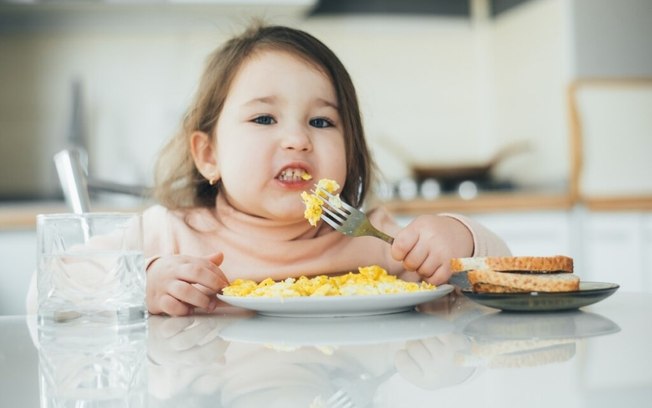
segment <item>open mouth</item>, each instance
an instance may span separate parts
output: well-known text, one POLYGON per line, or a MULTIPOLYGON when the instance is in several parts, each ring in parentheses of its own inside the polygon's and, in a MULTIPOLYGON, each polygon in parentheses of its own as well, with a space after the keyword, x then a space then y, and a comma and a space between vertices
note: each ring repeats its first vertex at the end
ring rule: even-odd
POLYGON ((286 168, 281 171, 277 177, 278 180, 285 182, 293 182, 306 181, 312 179, 312 177, 305 169, 299 168, 286 168))

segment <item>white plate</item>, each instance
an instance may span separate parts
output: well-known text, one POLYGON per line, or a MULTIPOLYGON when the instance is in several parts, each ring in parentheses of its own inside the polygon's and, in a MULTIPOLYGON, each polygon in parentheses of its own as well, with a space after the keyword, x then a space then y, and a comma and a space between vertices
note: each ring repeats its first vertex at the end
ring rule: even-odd
POLYGON ((256 315, 246 319, 240 319, 220 330, 220 337, 227 341, 292 347, 315 346, 333 346, 387 343, 394 341, 405 341, 423 339, 448 333, 453 330, 453 324, 439 317, 415 311, 382 315, 341 318, 320 318, 298 317, 290 319, 283 317, 256 315))
POLYGON ((361 316, 394 313, 410 310, 420 304, 428 302, 444 296, 451 292, 455 288, 451 285, 444 284, 431 291, 414 292, 405 294, 333 296, 315 297, 271 298, 227 296, 218 294, 219 299, 234 306, 252 310, 264 315, 291 317, 324 317, 347 316, 361 316))

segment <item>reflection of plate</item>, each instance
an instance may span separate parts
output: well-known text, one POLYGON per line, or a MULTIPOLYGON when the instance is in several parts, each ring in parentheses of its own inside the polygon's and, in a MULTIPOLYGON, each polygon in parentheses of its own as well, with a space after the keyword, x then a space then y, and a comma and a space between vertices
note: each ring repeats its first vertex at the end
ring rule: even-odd
POLYGON ((450 293, 454 287, 450 285, 440 285, 435 290, 402 294, 351 296, 299 297, 287 298, 275 298, 241 297, 218 295, 221 300, 232 305, 253 310, 265 315, 293 317, 323 317, 346 316, 361 316, 394 313, 410 310, 419 304, 431 301, 450 293))
POLYGON ((620 286, 612 283, 592 282, 580 282, 580 290, 572 292, 561 292, 549 293, 541 292, 519 293, 476 293, 469 289, 463 289, 462 293, 474 301, 483 305, 507 311, 551 311, 572 310, 595 303, 604 299, 614 293, 620 286))
POLYGON ((228 341, 291 346, 324 345, 335 346, 347 344, 369 344, 411 340, 431 337, 450 332, 453 324, 445 320, 435 316, 414 311, 384 315, 352 317, 346 319, 338 318, 322 318, 318 319, 303 317, 291 319, 269 316, 256 315, 248 319, 241 319, 226 327, 219 333, 222 338, 228 341))
POLYGON ((470 365, 486 365, 490 367, 528 367, 566 361, 574 357, 577 341, 582 338, 605 335, 620 331, 619 326, 612 321, 600 315, 581 311, 572 311, 565 313, 542 313, 535 316, 530 314, 494 313, 480 317, 468 323, 463 332, 471 340, 471 347, 458 356, 464 363, 470 365))
POLYGON ((571 338, 576 339, 594 336, 598 336, 618 332, 620 329, 618 325, 609 319, 597 314, 577 310, 565 313, 543 313, 535 316, 523 314, 505 313, 494 313, 480 317, 468 323, 462 332, 466 335, 477 339, 488 340, 551 339, 560 339, 571 338))

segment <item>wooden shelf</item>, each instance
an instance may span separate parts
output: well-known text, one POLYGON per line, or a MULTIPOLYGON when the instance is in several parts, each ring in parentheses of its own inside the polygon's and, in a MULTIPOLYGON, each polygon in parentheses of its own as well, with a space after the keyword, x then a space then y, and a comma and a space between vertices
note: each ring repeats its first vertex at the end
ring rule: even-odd
POLYGON ((36 217, 38 214, 51 213, 59 213, 68 211, 67 207, 63 204, 56 204, 52 204, 34 205, 33 204, 15 205, 8 205, 0 207, 0 230, 11 229, 34 229, 36 224, 36 217))
POLYGON ((512 211, 564 210, 570 209, 573 203, 569 195, 564 193, 510 193, 483 193, 473 199, 465 200, 456 196, 443 196, 433 200, 418 199, 407 201, 391 201, 384 204, 391 212, 397 215, 412 215, 428 213, 439 213, 446 212, 469 213, 512 211))
MULTIPOLYGON (((70 212, 69 208, 63 203, 53 203, 40 203, 12 204, 0 206, 0 231, 5 230, 30 229, 35 229, 36 225, 36 218, 38 214, 44 214, 65 213, 70 212)), ((142 207, 123 207, 112 205, 96 205, 93 211, 102 212, 111 212, 115 211, 122 212, 140 212, 145 209, 142 207)))
POLYGON ((582 202, 589 210, 594 211, 652 211, 652 196, 631 196, 627 197, 598 197, 584 198, 582 202))
MULTIPOLYGON (((576 204, 584 205, 588 209, 592 211, 652 211, 652 196, 586 198, 577 203, 572 200, 569 194, 561 193, 536 193, 524 192, 518 193, 511 192, 507 193, 484 193, 473 199, 465 200, 455 196, 443 196, 434 200, 419 199, 406 201, 394 200, 382 204, 395 215, 404 215, 433 214, 446 212, 465 213, 486 213, 499 212, 569 210, 576 204)), ((63 204, 51 204, 49 205, 14 205, 0 207, 0 231, 4 229, 35 229, 37 214, 65 212, 69 209, 63 204)), ((104 206, 97 211, 142 211, 143 208, 116 209, 104 206)))

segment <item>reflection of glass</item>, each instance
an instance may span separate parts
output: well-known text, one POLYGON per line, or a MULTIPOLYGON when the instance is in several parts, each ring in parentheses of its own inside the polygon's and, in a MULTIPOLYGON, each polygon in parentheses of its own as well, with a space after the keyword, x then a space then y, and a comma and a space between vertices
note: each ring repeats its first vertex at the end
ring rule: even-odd
POLYGON ((570 360, 574 357, 577 341, 582 338, 605 335, 617 332, 621 329, 614 322, 600 315, 579 311, 571 312, 534 315, 530 314, 496 313, 483 316, 469 322, 463 331, 471 340, 471 348, 458 356, 465 364, 474 366, 485 365, 489 367, 516 367, 535 366, 570 360))
POLYGON ((37 228, 38 244, 37 282, 39 324, 74 320, 85 320, 122 323, 144 322, 145 310, 145 282, 142 231, 142 219, 139 214, 121 213, 87 213, 83 214, 63 214, 39 215, 37 228))
POLYGON ((73 408, 112 408, 127 407, 132 408, 145 407, 147 400, 146 355, 146 330, 144 326, 125 328, 117 330, 113 327, 93 327, 85 325, 39 328, 39 367, 41 408, 73 408))

